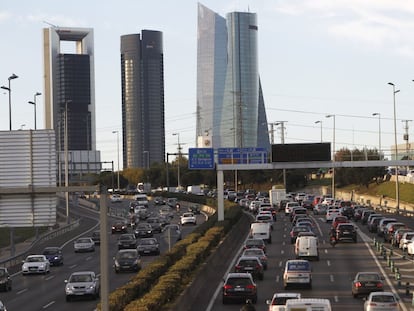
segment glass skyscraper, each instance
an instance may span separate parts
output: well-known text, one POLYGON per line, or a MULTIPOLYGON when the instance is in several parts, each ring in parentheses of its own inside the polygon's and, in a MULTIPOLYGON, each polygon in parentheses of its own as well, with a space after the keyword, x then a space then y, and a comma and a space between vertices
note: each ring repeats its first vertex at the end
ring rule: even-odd
POLYGON ((121 58, 122 92, 123 168, 149 168, 152 162, 164 163, 165 159, 164 92, 164 76, 162 31, 142 30, 142 34, 133 34, 121 36, 121 58))
POLYGON ((255 13, 236 12, 228 13, 225 19, 199 3, 198 10, 197 93, 197 147, 262 147, 270 150, 269 136, 267 129, 267 121, 258 70, 257 17, 255 13))

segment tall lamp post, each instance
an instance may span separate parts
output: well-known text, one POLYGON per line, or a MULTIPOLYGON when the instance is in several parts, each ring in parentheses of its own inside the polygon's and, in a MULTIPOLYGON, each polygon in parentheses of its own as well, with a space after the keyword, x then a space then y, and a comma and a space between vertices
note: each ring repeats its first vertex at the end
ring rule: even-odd
POLYGON ((323 142, 322 129, 322 121, 320 120, 316 121, 315 120, 315 124, 320 124, 320 139, 321 143, 323 142))
POLYGON ((372 116, 378 116, 378 146, 379 146, 378 150, 379 156, 379 160, 383 159, 382 158, 381 153, 381 114, 379 113, 373 113, 372 116))
POLYGON ((332 197, 335 198, 335 131, 336 133, 335 126, 336 117, 333 113, 332 115, 326 115, 326 118, 333 118, 333 143, 332 141, 333 149, 333 153, 332 160, 333 164, 332 171, 332 197))
POLYGON ((115 130, 117 131, 112 131, 112 133, 117 134, 117 163, 118 161, 117 168, 117 188, 119 191, 120 187, 120 175, 118 174, 120 174, 119 170, 120 172, 119 159, 119 131, 115 130))
MULTIPOLYGON (((398 158, 398 154, 397 137, 396 118, 396 107, 395 94, 401 91, 399 90, 395 90, 395 86, 394 83, 389 82, 388 84, 392 86, 393 90, 393 101, 394 121, 394 134, 395 154, 395 160, 399 159, 398 158)), ((397 165, 395 172, 396 172, 396 180, 395 178, 396 184, 396 188, 395 192, 396 200, 396 213, 399 214, 399 181, 398 179, 399 173, 398 171, 399 169, 397 165)))
POLYGON ((36 97, 41 95, 41 93, 40 92, 36 92, 34 95, 34 99, 33 101, 29 101, 28 103, 34 105, 34 128, 35 130, 37 129, 37 125, 36 108, 36 97))
POLYGON ((2 86, 0 87, 3 89, 8 91, 9 99, 9 128, 10 132, 12 129, 12 125, 11 110, 11 80, 18 78, 18 76, 13 73, 12 75, 8 77, 8 87, 2 86))
POLYGON ((69 187, 69 182, 68 153, 68 104, 72 102, 72 100, 66 100, 65 105, 65 116, 64 133, 65 137, 64 142, 65 164, 65 185, 66 189, 65 193, 66 207, 66 211, 67 223, 70 223, 69 214, 69 193, 67 188, 69 187))
POLYGON ((181 152, 180 137, 179 133, 174 133, 171 135, 179 137, 178 138, 178 153, 177 170, 177 187, 179 191, 181 187, 180 174, 180 162, 181 152))

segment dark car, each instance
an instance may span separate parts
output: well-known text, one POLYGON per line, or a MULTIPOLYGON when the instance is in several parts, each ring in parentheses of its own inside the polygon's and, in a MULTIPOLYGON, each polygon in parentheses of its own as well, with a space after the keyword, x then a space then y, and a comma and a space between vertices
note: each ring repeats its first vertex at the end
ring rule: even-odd
POLYGON ((111 228, 112 234, 117 233, 127 233, 127 225, 124 223, 120 221, 119 221, 115 223, 114 223, 111 228))
POLYGON ((92 233, 91 237, 95 244, 96 245, 100 245, 100 231, 96 231, 92 232, 92 233))
POLYGON ((234 272, 239 273, 244 273, 242 272, 251 273, 254 279, 256 279, 263 280, 264 276, 264 268, 259 258, 255 256, 241 256, 238 260, 235 266, 234 271, 234 272))
POLYGON ((188 208, 188 212, 192 212, 194 214, 199 214, 201 213, 201 209, 199 205, 195 204, 191 205, 188 208))
POLYGON ((137 250, 135 249, 121 249, 123 250, 119 250, 114 258, 114 268, 116 273, 118 273, 122 271, 133 271, 138 272, 141 268, 141 263, 140 256, 137 250))
POLYGON ((165 199, 162 197, 158 196, 154 198, 154 204, 157 205, 165 205, 166 203, 165 199))
POLYGON ((121 235, 118 240, 118 249, 135 249, 137 246, 137 241, 134 234, 130 234, 126 233, 121 235))
POLYGON ((247 239, 243 247, 243 249, 252 248, 259 248, 263 250, 266 254, 266 245, 263 239, 260 239, 250 238, 248 239, 247 239))
POLYGON ((146 219, 146 222, 150 224, 152 229, 153 233, 160 233, 162 230, 162 223, 159 217, 150 217, 146 219))
POLYGON ((406 224, 405 224, 401 222, 392 222, 387 224, 384 230, 384 234, 383 239, 384 237, 384 242, 388 242, 391 243, 393 237, 396 230, 398 229, 407 228, 406 224))
POLYGON ((303 200, 301 205, 304 209, 305 208, 309 210, 312 210, 313 209, 313 205, 312 200, 303 200))
POLYGON ((7 268, 5 267, 0 267, 0 288, 5 291, 9 291, 12 290, 12 280, 9 273, 7 268))
POLYGON ((63 265, 64 258, 63 256, 62 249, 59 247, 47 247, 44 249, 42 254, 46 256, 46 257, 50 263, 50 265, 54 265, 55 266, 59 265, 63 265))
POLYGON ((140 255, 150 255, 152 254, 159 255, 160 253, 159 243, 157 239, 155 238, 142 238, 139 242, 138 247, 137 245, 137 250, 140 255))
POLYGON ((354 216, 354 210, 352 206, 345 205, 340 208, 341 215, 345 216, 349 219, 353 218, 354 216))
POLYGON ((352 223, 341 223, 337 225, 336 230, 336 239, 339 243, 339 241, 347 240, 351 240, 356 243, 357 241, 357 233, 355 227, 352 223))
POLYGON ((352 282, 352 294, 355 299, 360 295, 367 295, 372 292, 383 291, 383 283, 384 277, 376 272, 358 272, 352 282))
POLYGON ((290 240, 291 244, 294 244, 296 241, 297 235, 298 237, 299 232, 308 232, 310 231, 308 226, 293 226, 291 230, 289 236, 290 234, 290 240))
POLYGON ((136 238, 144 238, 151 237, 153 236, 153 232, 152 227, 149 223, 138 223, 138 224, 135 229, 134 233, 136 238))
POLYGON ((385 216, 375 216, 377 217, 372 217, 367 225, 369 233, 370 232, 376 233, 377 232, 377 228, 379 223, 381 219, 385 218, 385 216))
POLYGON ((229 273, 225 279, 222 289, 222 303, 225 304, 229 303, 231 301, 246 302, 248 299, 255 303, 257 302, 257 287, 250 273, 229 273))
POLYGON ((267 270, 268 262, 268 258, 262 249, 256 248, 250 248, 243 251, 242 256, 254 256, 258 258, 263 266, 263 270, 267 270))

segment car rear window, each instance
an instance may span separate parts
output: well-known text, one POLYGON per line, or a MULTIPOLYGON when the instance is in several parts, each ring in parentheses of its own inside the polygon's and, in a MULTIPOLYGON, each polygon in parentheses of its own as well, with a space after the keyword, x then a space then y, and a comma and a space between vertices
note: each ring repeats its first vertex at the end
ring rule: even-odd
POLYGON ((288 270, 293 271, 309 271, 310 269, 310 264, 307 262, 288 262, 288 270))
POLYGON ((229 285, 236 286, 245 286, 251 284, 251 280, 248 278, 236 277, 238 278, 230 278, 227 280, 227 284, 229 285))
POLYGON ((376 281, 380 279, 379 275, 373 274, 360 274, 358 278, 358 280, 363 281, 376 281))
POLYGON ((395 302, 395 297, 390 295, 374 295, 371 300, 372 302, 376 302, 389 303, 395 302))

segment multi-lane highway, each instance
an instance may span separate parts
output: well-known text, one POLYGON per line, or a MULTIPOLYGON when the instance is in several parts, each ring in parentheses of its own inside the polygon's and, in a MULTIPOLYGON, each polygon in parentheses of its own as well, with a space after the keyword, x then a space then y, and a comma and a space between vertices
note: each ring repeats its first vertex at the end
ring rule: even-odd
MULTIPOLYGON (((51 272, 46 275, 33 275, 23 276, 17 270, 13 277, 13 288, 11 292, 0 292, 0 298, 6 305, 9 310, 29 311, 44 310, 57 310, 61 311, 68 310, 90 311, 95 309, 99 300, 93 300, 81 299, 69 303, 65 301, 64 280, 68 278, 72 272, 79 271, 93 271, 99 275, 100 264, 99 247, 96 247, 96 252, 82 253, 75 253, 73 250, 73 240, 78 236, 90 236, 91 232, 99 229, 99 216, 97 212, 79 207, 71 207, 71 214, 81 218, 81 222, 79 228, 69 234, 60 237, 49 241, 45 244, 39 245, 33 250, 33 253, 41 253, 44 247, 49 246, 59 246, 63 248, 64 262, 64 266, 51 267, 51 272)), ((117 244, 118 234, 111 234, 111 224, 115 221, 115 217, 108 220, 108 239, 109 259, 110 267, 108 267, 109 273, 109 284, 110 292, 126 283, 133 274, 127 272, 115 274, 113 267, 112 269, 113 259, 118 249, 117 244)), ((168 242, 166 237, 162 233, 158 233, 153 236, 157 237, 160 243, 161 253, 168 250, 168 242)), ((121 203, 111 203, 111 208, 128 210, 129 202, 124 201, 121 203)), ((150 262, 156 258, 156 256, 142 256, 141 260, 144 267, 150 262)), ((182 228, 183 238, 196 227, 190 225, 182 228)), ((151 204, 149 208, 152 213, 157 214, 159 209, 151 204)), ((204 221, 204 215, 197 215, 198 224, 204 221)), ((178 215, 175 215, 171 222, 178 223, 179 219, 178 215)), ((132 232, 131 228, 127 229, 132 232)))
MULTIPOLYGON (((327 298, 331 301, 333 310, 338 311, 363 310, 364 298, 355 299, 351 294, 351 283, 357 271, 374 271, 382 273, 385 277, 385 290, 399 293, 401 297, 401 310, 411 310, 411 296, 407 297, 403 295, 405 288, 398 287, 398 283, 395 281, 394 274, 388 267, 385 261, 372 246, 372 238, 377 236, 368 232, 367 228, 358 223, 358 243, 348 242, 338 243, 335 248, 331 246, 328 240, 330 224, 326 223, 324 216, 310 216, 315 220, 316 226, 315 230, 319 239, 320 261, 312 261, 312 289, 290 288, 286 291, 283 287, 283 271, 286 260, 295 258, 293 246, 290 242, 289 234, 291 227, 289 218, 280 213, 272 235, 272 244, 267 244, 267 254, 269 259, 268 268, 265 272, 264 280, 257 281, 258 289, 258 301, 256 305, 256 310, 267 310, 266 299, 270 299, 275 292, 296 292, 301 293, 302 297, 312 297, 327 298)), ((221 292, 222 283, 217 284, 216 295, 207 310, 221 311, 240 310, 241 304, 222 305, 221 292)), ((407 224, 410 228, 414 228, 414 219, 396 216, 407 224)), ((404 269, 405 281, 414 276, 414 269, 404 269)), ((398 251, 394 250, 394 259, 401 262, 401 258, 397 256, 398 251)), ((414 262, 407 262, 406 268, 414 267, 414 262)), ((234 260, 229 266, 229 272, 234 268, 234 260)))

